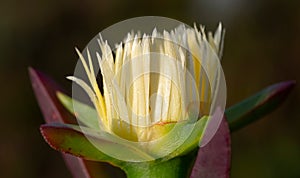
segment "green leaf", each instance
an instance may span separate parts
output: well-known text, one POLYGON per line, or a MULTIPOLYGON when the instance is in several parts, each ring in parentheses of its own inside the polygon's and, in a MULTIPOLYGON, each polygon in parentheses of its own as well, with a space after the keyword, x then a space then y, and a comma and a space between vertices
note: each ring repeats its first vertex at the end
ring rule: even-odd
MULTIPOLYGON (((189 132, 190 134, 183 143, 183 144, 179 146, 176 150, 166 157, 164 160, 172 158, 178 156, 186 154, 192 150, 193 150, 198 147, 200 141, 202 137, 205 130, 205 127, 209 119, 207 116, 204 116, 195 123, 194 124, 190 123, 184 123, 177 128, 178 130, 172 134, 169 135, 169 137, 162 140, 162 144, 167 144, 164 142, 174 143, 178 142, 179 139, 186 138, 181 136, 188 134, 189 132), (190 129, 192 129, 192 132, 190 132, 190 129)), ((159 145, 155 145, 155 147, 159 147, 159 145)))
POLYGON ((57 96, 60 101, 66 109, 67 109, 77 117, 79 121, 83 123, 86 126, 94 129, 99 130, 98 114, 97 113, 95 109, 88 105, 75 100, 64 94, 60 92, 57 92, 57 96), (74 104, 76 107, 76 111, 74 111, 74 104))
POLYGON ((75 125, 57 124, 45 124, 40 127, 42 135, 49 145, 56 150, 74 155, 88 160, 108 162, 117 165, 120 161, 105 154, 99 150, 96 146, 100 146, 110 150, 114 152, 115 156, 122 155, 128 155, 132 161, 145 159, 146 160, 152 159, 152 157, 138 148, 125 141, 118 137, 111 135, 107 133, 89 129, 88 128, 84 129, 86 133, 84 135, 81 131, 81 128, 75 125), (88 137, 89 139, 85 138, 88 137))
POLYGON ((229 123, 230 129, 231 131, 235 131, 261 118, 267 114, 274 110, 286 99, 288 95, 295 85, 295 81, 286 81, 270 86, 256 94, 233 106, 227 109, 225 113, 227 119, 229 123))

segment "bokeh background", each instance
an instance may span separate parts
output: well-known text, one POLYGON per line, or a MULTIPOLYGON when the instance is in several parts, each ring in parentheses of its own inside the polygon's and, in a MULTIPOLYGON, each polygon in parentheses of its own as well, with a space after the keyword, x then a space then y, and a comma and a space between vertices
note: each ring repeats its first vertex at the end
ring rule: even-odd
MULTIPOLYGON (((50 75, 57 81, 70 90, 71 84, 64 77, 73 73, 77 58, 74 49, 75 45, 81 49, 101 30, 115 23, 132 17, 148 15, 164 16, 176 19, 191 25, 195 22, 203 24, 210 30, 214 30, 220 20, 226 28, 226 32, 224 56, 222 60, 228 87, 228 106, 229 106, 269 85, 280 81, 293 79, 300 82, 300 1, 260 0, 166 0, 137 1, 131 0, 101 0, 97 1, 69 0, 54 1, 50 0, 29 0, 25 1, 17 0, 0 0, 0 80, 1 84, 0 101, 0 177, 6 178, 71 177, 59 153, 51 149, 44 141, 39 132, 39 126, 43 123, 43 119, 32 91, 28 76, 27 67, 32 66, 41 70, 50 75)), ((253 178, 300 177, 300 115, 299 109, 300 93, 299 84, 282 107, 263 119, 243 129, 232 134, 232 169, 231 174, 233 178, 253 178)))

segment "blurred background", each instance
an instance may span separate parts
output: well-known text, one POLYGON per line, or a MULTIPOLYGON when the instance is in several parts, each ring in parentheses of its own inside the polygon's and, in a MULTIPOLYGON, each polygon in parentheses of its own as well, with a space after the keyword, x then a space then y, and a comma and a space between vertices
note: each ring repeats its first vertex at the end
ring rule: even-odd
MULTIPOLYGON (((300 1, 258 0, 171 0, 162 1, 158 0, 145 1, 123 0, 104 0, 94 1, 66 0, 58 1, 46 0, 42 1, 36 0, 19 1, 15 0, 0 0, 0 75, 1 87, 0 98, 1 118, 0 131, 0 177, 7 178, 22 177, 26 178, 45 177, 71 177, 59 153, 51 149, 44 141, 39 132, 39 126, 44 123, 43 118, 32 91, 27 70, 28 66, 32 66, 41 70, 50 75, 63 86, 70 90, 72 84, 66 80, 65 76, 72 74, 77 60, 74 48, 76 46, 83 49, 86 45, 98 32, 115 23, 132 17, 148 15, 164 16, 176 19, 190 25, 194 22, 204 24, 208 30, 215 30, 220 20, 226 28, 225 47, 222 62, 227 82, 228 92, 227 107, 274 83, 292 79, 300 82, 299 68, 300 64, 300 1)), ((300 119, 299 108, 300 94, 299 83, 286 102, 277 110, 263 119, 247 127, 232 134, 232 167, 231 174, 233 178, 253 178, 300 177, 300 119)))

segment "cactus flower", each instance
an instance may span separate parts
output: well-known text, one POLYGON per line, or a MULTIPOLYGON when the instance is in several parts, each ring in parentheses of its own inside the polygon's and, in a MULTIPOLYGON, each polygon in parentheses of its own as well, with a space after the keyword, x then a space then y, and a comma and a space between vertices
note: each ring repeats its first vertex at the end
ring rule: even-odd
MULTIPOLYGON (((210 32, 207 38, 203 28, 188 28, 182 25, 170 32, 159 33, 155 28, 151 35, 129 33, 123 42, 117 45, 114 51, 100 35, 98 41, 102 54, 97 53, 97 61, 104 81, 100 86, 97 82, 97 75, 92 57, 87 48, 87 59, 76 49, 88 80, 88 82, 74 76, 66 77, 83 88, 92 102, 97 114, 97 124, 101 130, 117 138, 115 142, 128 141, 134 144, 149 155, 138 161, 152 160, 172 154, 177 149, 181 150, 172 156, 180 155, 188 149, 195 148, 203 135, 215 97, 216 86, 219 67, 217 61, 221 55, 222 47, 222 28, 220 24, 213 38, 210 32), (190 139, 194 139, 192 144, 182 150, 180 146, 190 139), (179 134, 181 138, 174 142, 174 138, 167 140, 170 136, 174 137, 179 134), (103 94, 99 87, 103 86, 103 94), (190 134, 194 138, 189 138, 190 134), (193 133, 194 129, 197 134, 193 133)), ((63 101, 64 96, 59 94, 63 101)))
POLYGON ((224 32, 220 24, 213 36, 211 32, 206 35, 203 26, 191 28, 181 25, 172 30, 160 32, 154 29, 152 34, 128 33, 125 39, 113 48, 99 35, 98 42, 100 53, 87 49, 82 53, 76 49, 85 76, 75 74, 66 78, 74 82, 74 86, 83 90, 88 98, 87 103, 79 100, 73 91, 73 98, 64 94, 55 83, 40 72, 30 69, 30 74, 33 86, 47 124, 41 126, 41 131, 46 141, 55 149, 78 157, 63 155, 74 177, 102 177, 103 165, 97 165, 88 161, 106 162, 124 170, 128 177, 229 177, 230 159, 230 129, 235 130, 240 128, 275 109, 286 97, 295 84, 294 82, 284 82, 270 87, 242 102, 228 109, 223 118, 226 96, 226 87, 220 61, 222 53, 224 32), (61 104, 73 114, 65 111, 61 104), (77 119, 78 126, 73 117, 77 119))

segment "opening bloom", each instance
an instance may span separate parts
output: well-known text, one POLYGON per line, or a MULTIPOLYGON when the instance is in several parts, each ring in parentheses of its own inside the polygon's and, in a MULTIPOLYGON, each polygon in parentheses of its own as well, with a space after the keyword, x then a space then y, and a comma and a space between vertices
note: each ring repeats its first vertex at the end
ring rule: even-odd
MULTIPOLYGON (((46 123, 40 126, 41 133, 45 140, 53 149, 62 152, 67 165, 75 177, 88 177, 99 174, 99 170, 106 172, 103 164, 99 165, 95 162, 103 162, 111 164, 123 170, 130 178, 147 177, 228 177, 230 165, 230 132, 237 130, 267 114, 278 107, 285 99, 295 85, 295 81, 286 81, 270 86, 256 94, 227 109, 223 119, 226 95, 226 84, 219 61, 221 57, 223 32, 220 25, 214 36, 210 32, 206 38, 203 28, 190 28, 182 25, 171 31, 160 33, 154 30, 152 35, 128 34, 127 38, 113 49, 99 36, 97 49, 101 49, 101 55, 96 53, 94 47, 95 37, 88 45, 82 54, 76 49, 80 57, 80 67, 79 72, 85 72, 83 77, 75 68, 75 76, 81 77, 67 77, 74 81, 72 98, 60 92, 61 88, 48 76, 30 67, 29 72, 32 85, 46 123), (92 101, 94 108, 77 100, 78 96, 76 91, 77 84, 83 88, 89 96, 88 100, 92 101), (63 109, 62 105, 70 111, 72 115, 63 109), (97 72, 101 67, 101 72, 98 77, 97 72), (77 124, 74 119, 73 114, 77 119, 77 124), (67 154, 74 155, 70 158, 67 154)), ((103 34, 108 31, 114 35, 122 29, 127 32, 127 28, 118 28, 123 27, 146 30, 138 27, 143 26, 174 27, 174 19, 159 17, 140 17, 120 22, 101 32, 103 34)), ((175 24, 182 24, 176 20, 175 24)))
POLYGON ((128 33, 127 37, 113 49, 100 35, 98 41, 101 54, 97 53, 97 61, 95 62, 91 56, 89 49, 87 49, 85 57, 76 49, 88 79, 88 82, 75 76, 67 77, 83 88, 88 95, 94 106, 98 117, 98 123, 100 130, 125 139, 136 142, 149 142, 161 138, 171 131, 178 124, 195 123, 198 119, 209 115, 216 99, 216 89, 218 88, 219 72, 220 67, 218 62, 221 57, 223 44, 223 36, 224 32, 220 23, 214 35, 210 32, 206 35, 203 27, 197 28, 196 25, 192 28, 181 25, 169 32, 165 30, 161 33, 154 29, 152 34, 128 33), (96 63, 101 70, 101 75, 97 75, 98 71, 95 71, 95 63, 96 63), (100 77, 104 83, 98 83, 100 77))

